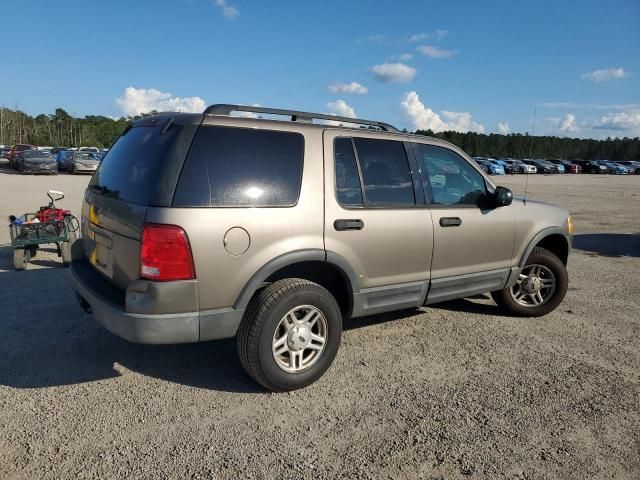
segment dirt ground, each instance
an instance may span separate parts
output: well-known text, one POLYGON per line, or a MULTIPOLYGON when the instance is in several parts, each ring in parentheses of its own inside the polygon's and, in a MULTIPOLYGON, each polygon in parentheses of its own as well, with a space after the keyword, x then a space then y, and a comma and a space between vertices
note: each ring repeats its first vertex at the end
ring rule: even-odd
MULTIPOLYGON (((573 212, 577 232, 569 264, 570 288, 564 303, 554 312, 538 320, 503 317, 488 297, 453 301, 428 308, 348 321, 335 364, 319 382, 299 392, 272 395, 259 388, 242 371, 233 340, 182 346, 139 346, 119 339, 98 326, 76 304, 67 273, 51 250, 35 261, 26 272, 13 271, 7 227, 0 228, 0 366, 0 478, 390 478, 637 479, 640 466, 640 177, 555 175, 529 177, 528 196, 563 205, 573 212)), ((9 172, 4 161, 0 166, 0 219, 45 204, 47 188, 61 189, 68 196, 59 204, 77 213, 88 177, 22 177, 9 172)), ((523 192, 526 176, 501 178, 497 182, 523 192)))

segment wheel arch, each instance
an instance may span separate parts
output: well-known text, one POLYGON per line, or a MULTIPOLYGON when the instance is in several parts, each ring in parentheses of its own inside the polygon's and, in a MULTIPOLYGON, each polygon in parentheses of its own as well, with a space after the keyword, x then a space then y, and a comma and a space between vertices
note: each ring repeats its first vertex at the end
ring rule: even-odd
POLYGON ((571 239, 561 227, 549 227, 544 229, 534 236, 528 245, 520 259, 518 266, 521 268, 526 264, 527 259, 535 247, 539 247, 544 248, 550 251, 560 258, 564 265, 567 265, 568 257, 571 247, 571 239))
POLYGON ((317 283, 327 289, 335 298, 344 317, 349 317, 353 309, 354 294, 359 292, 357 277, 346 260, 337 254, 320 249, 304 249, 284 254, 271 260, 261 267, 249 280, 240 293, 233 307, 237 309, 245 309, 254 295, 266 285, 285 278, 302 278, 317 283))

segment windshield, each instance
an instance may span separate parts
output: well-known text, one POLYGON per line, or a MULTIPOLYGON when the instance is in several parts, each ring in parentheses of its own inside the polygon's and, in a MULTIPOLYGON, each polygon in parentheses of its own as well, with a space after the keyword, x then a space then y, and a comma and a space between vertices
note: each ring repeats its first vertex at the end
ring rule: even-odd
POLYGON ((74 160, 81 161, 91 161, 89 160, 97 161, 98 159, 93 153, 83 152, 79 152, 74 155, 74 160))
POLYGON ((26 159, 34 159, 38 158, 45 159, 53 159, 52 155, 46 152, 45 152, 34 150, 30 151, 25 151, 22 156, 26 159))

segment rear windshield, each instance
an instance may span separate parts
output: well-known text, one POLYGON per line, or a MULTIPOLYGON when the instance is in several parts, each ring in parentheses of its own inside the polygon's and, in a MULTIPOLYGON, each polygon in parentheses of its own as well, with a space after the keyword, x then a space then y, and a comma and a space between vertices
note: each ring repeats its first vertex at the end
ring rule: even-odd
POLYGON ((131 203, 146 205, 151 202, 163 167, 172 147, 182 128, 182 125, 174 124, 162 134, 163 126, 140 126, 131 128, 118 139, 104 158, 90 182, 89 187, 94 192, 131 203))
POLYGON ((53 158, 51 154, 50 153, 41 151, 34 150, 32 151, 25 151, 23 154, 24 158, 42 158, 51 159, 53 158))

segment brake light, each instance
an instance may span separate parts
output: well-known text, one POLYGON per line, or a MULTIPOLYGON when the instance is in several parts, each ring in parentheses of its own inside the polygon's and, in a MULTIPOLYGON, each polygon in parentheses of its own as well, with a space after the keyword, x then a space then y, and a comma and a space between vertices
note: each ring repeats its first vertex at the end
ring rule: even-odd
POLYGON ((192 255, 188 238, 183 229, 174 225, 152 224, 143 224, 140 252, 140 274, 142 278, 158 281, 182 280, 195 278, 195 272, 192 255))

